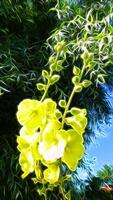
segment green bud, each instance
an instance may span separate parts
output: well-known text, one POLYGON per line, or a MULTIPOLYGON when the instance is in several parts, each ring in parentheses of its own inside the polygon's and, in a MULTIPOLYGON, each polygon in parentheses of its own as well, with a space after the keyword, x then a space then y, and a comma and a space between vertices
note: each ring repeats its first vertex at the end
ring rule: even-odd
POLYGON ((55 114, 58 119, 60 119, 62 117, 62 113, 57 109, 56 108, 55 114))
POLYGON ((81 84, 76 84, 74 88, 75 88, 75 91, 76 93, 80 93, 82 91, 83 87, 81 84))
POLYGON ((83 58, 84 65, 87 69, 88 67, 91 68, 93 67, 92 62, 94 59, 94 54, 92 53, 87 52, 89 51, 85 51, 81 56, 82 60, 83 58))
POLYGON ((49 70, 53 71, 51 72, 56 71, 56 64, 54 63, 52 63, 49 68, 51 69, 49 70))
POLYGON ((58 72, 62 70, 62 60, 58 60, 56 66, 56 71, 58 71, 58 72))
POLYGON ((38 90, 41 91, 46 89, 46 85, 41 83, 37 83, 39 84, 36 84, 38 90))
POLYGON ((49 74, 46 70, 42 70, 42 76, 47 79, 49 79, 49 74))
POLYGON ((87 110, 85 109, 81 109, 74 107, 72 109, 71 107, 70 113, 73 115, 77 115, 83 113, 81 114, 85 115, 87 114, 87 110))
POLYGON ((53 71, 57 71, 58 72, 62 70, 62 60, 59 60, 55 62, 50 65, 50 70, 53 71))
POLYGON ((58 53, 60 53, 62 51, 66 51, 67 50, 66 43, 63 41, 65 40, 62 41, 57 43, 54 47, 55 51, 58 53))
POLYGON ((75 76, 72 78, 72 82, 74 85, 80 82, 80 77, 79 76, 75 76))
POLYGON ((53 75, 50 80, 50 84, 52 85, 56 83, 60 78, 60 76, 58 75, 53 75))
POLYGON ((49 59, 49 64, 51 64, 55 62, 55 57, 54 56, 50 56, 49 59))
POLYGON ((59 102, 59 106, 65 108, 66 106, 66 101, 64 100, 60 100, 59 102))
POLYGON ((77 76, 80 75, 81 70, 77 67, 75 65, 73 68, 73 74, 77 76))
POLYGON ((82 83, 83 87, 87 88, 88 87, 93 83, 89 80, 84 80, 82 83))

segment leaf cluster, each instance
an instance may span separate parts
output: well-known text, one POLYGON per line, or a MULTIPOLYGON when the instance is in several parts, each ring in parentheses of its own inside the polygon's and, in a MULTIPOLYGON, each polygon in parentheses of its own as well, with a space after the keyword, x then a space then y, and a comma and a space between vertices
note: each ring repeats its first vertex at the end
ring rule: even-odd
POLYGON ((23 88, 24 91, 30 91, 33 95, 33 87, 35 87, 36 81, 39 77, 41 69, 44 65, 47 58, 46 57, 47 53, 46 48, 42 47, 46 38, 48 37, 49 33, 52 29, 56 23, 56 18, 54 14, 49 12, 50 7, 54 5, 54 2, 42 1, 36 1, 24 0, 20 5, 20 1, 16 0, 7 1, 1 0, 0 3, 0 33, 1 37, 0 44, 0 90, 2 94, 3 90, 4 92, 11 91, 15 88, 23 88))

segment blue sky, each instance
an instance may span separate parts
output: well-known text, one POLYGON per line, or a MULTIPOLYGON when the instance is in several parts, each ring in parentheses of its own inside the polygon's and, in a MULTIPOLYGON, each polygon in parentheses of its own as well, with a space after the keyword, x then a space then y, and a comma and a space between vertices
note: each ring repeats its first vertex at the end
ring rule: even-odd
POLYGON ((94 173, 95 173, 100 169, 102 168, 104 164, 113 165, 113 120, 111 120, 111 124, 110 126, 106 125, 103 126, 103 130, 105 134, 106 135, 102 137, 98 137, 95 143, 96 144, 93 144, 89 147, 88 152, 88 156, 91 160, 94 157, 96 157, 96 160, 94 166, 94 173))
MULTIPOLYGON (((98 137, 94 145, 94 143, 89 147, 87 153, 88 151, 88 156, 91 161, 94 156, 96 159, 94 167, 94 174, 95 172, 95 175, 98 170, 103 168, 103 165, 107 164, 109 165, 113 165, 113 116, 110 116, 110 125, 104 124, 99 126, 102 126, 102 131, 104 132, 104 136, 102 137, 103 136, 98 137)), ((109 89, 110 88, 106 85, 104 85, 104 87, 106 90, 106 97, 109 102, 111 106, 112 111, 113 109, 113 90, 109 89)))

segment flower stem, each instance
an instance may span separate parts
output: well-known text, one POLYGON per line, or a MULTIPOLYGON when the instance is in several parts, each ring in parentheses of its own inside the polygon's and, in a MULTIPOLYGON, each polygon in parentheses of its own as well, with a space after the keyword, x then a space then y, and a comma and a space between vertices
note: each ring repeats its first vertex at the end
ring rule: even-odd
MULTIPOLYGON (((50 80, 48 80, 48 83, 47 83, 45 91, 40 101, 42 102, 45 98, 47 94, 49 88, 51 84, 50 85, 50 80)), ((59 54, 60 53, 57 53, 55 61, 55 65, 56 64, 59 54)), ((50 77, 52 77, 53 72, 54 71, 50 70, 50 77)))
POLYGON ((84 73, 85 67, 84 64, 81 70, 80 77, 80 82, 84 73))
POLYGON ((67 104, 62 118, 62 130, 64 125, 65 121, 65 118, 70 105, 73 97, 75 93, 75 86, 72 91, 67 104))
POLYGON ((45 91, 40 101, 42 102, 45 98, 47 94, 50 84, 48 83, 46 87, 45 91))
MULTIPOLYGON (((65 118, 70 106, 72 100, 76 91, 75 85, 72 91, 66 106, 65 109, 64 113, 62 117, 62 129, 63 129, 65 121, 65 118)), ((84 64, 81 70, 80 77, 80 82, 82 78, 84 73, 85 68, 84 64)))

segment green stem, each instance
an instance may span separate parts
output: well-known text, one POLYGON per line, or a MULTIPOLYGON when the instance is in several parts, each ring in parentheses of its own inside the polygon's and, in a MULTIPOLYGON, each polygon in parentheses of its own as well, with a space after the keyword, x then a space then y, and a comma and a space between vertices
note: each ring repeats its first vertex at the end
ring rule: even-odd
POLYGON ((62 118, 62 130, 64 125, 65 121, 65 118, 70 105, 73 97, 75 93, 75 86, 72 91, 67 104, 62 118))
MULTIPOLYGON (((47 94, 49 88, 51 84, 50 85, 50 81, 49 79, 44 93, 40 101, 42 102, 45 98, 47 94)), ((50 71, 50 78, 52 75, 53 71, 50 71)))
MULTIPOLYGON (((50 85, 50 80, 48 80, 48 83, 47 83, 45 91, 40 101, 42 102, 45 98, 47 94, 49 88, 51 84, 50 85)), ((59 54, 60 53, 57 53, 55 61, 55 65, 56 64, 59 54)), ((53 71, 50 70, 50 78, 52 76, 53 72, 53 71)))
POLYGON ((67 198, 65 198, 65 194, 63 190, 62 185, 60 187, 60 192, 62 196, 62 200, 67 200, 67 198))
POLYGON ((50 84, 48 83, 46 87, 46 89, 40 101, 42 102, 45 98, 47 94, 50 84))
MULTIPOLYGON (((72 91, 66 106, 65 109, 64 113, 62 117, 62 129, 63 129, 65 121, 66 115, 68 111, 72 100, 76 91, 75 86, 74 87, 72 91)), ((80 81, 81 81, 85 68, 85 66, 83 66, 81 72, 80 77, 80 81)))
POLYGON ((80 81, 81 81, 85 68, 84 64, 81 70, 80 77, 80 81))

